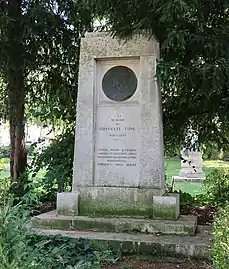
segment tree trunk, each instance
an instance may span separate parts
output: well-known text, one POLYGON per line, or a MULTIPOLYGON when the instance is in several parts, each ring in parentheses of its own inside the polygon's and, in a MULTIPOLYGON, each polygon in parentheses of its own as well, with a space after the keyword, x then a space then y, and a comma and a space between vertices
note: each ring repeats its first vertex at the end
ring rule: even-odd
POLYGON ((25 99, 24 76, 24 62, 23 37, 23 26, 22 15, 21 10, 22 0, 12 0, 8 2, 8 17, 10 18, 7 29, 8 43, 8 87, 9 109, 10 135, 10 147, 11 145, 10 154, 10 173, 12 181, 14 184, 13 189, 15 193, 20 194, 21 190, 23 190, 24 185, 24 181, 21 176, 24 172, 26 167, 27 161, 27 157, 25 145, 25 137, 24 106, 25 99))

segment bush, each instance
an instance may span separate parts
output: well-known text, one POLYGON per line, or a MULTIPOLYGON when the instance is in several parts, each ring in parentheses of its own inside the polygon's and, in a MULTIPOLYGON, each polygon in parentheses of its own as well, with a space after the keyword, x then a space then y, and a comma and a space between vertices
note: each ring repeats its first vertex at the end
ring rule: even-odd
POLYGON ((2 269, 6 269, 31 268, 26 261, 30 251, 27 250, 26 237, 27 233, 26 226, 27 216, 28 218, 27 211, 23 210, 22 205, 12 206, 12 201, 8 201, 6 204, 1 206, 0 211, 0 263, 2 269))
POLYGON ((44 199, 49 198, 55 198, 56 192, 62 192, 71 190, 72 178, 73 167, 74 145, 74 132, 69 130, 69 131, 62 135, 61 135, 48 146, 40 150, 37 144, 33 153, 32 161, 31 166, 29 171, 32 176, 29 187, 34 191, 34 187, 38 191, 42 190, 44 199), (43 190, 47 190, 46 194, 43 190))
POLYGON ((181 206, 191 205, 193 206, 198 205, 198 201, 196 197, 194 197, 188 193, 186 192, 182 192, 181 190, 179 191, 180 197, 180 202, 181 206))
POLYGON ((204 203, 210 205, 219 207, 220 206, 227 204, 229 201, 229 169, 214 169, 206 178, 203 184, 204 195, 201 195, 200 200, 204 203))
POLYGON ((1 206, 5 205, 8 200, 10 196, 10 190, 11 182, 10 178, 0 178, 0 206, 1 206))
POLYGON ((214 228, 213 233, 212 252, 212 256, 215 268, 218 269, 228 269, 229 267, 229 215, 229 206, 226 206, 226 208, 221 210, 218 216, 215 220, 213 226, 214 228))
POLYGON ((91 268, 101 268, 100 264, 104 262, 115 263, 119 258, 119 253, 114 253, 110 250, 106 249, 104 251, 100 251, 93 246, 90 241, 81 239, 75 239, 59 236, 45 236, 37 235, 29 231, 27 227, 30 213, 23 205, 12 206, 11 200, 4 206, 0 207, 0 269, 58 269, 91 268))

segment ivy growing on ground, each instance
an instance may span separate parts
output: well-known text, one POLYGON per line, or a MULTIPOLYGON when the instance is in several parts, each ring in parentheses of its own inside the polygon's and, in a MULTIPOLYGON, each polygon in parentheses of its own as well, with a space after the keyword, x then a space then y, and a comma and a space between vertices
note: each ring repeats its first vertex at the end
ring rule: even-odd
POLYGON ((26 205, 21 204, 13 206, 13 200, 9 200, 4 205, 0 205, 0 261, 1 269, 67 269, 86 268, 90 269, 101 268, 100 266, 104 263, 116 263, 120 256, 119 251, 115 251, 105 248, 100 249, 94 246, 90 241, 82 239, 73 239, 60 236, 48 236, 38 235, 28 229, 30 212, 26 205))

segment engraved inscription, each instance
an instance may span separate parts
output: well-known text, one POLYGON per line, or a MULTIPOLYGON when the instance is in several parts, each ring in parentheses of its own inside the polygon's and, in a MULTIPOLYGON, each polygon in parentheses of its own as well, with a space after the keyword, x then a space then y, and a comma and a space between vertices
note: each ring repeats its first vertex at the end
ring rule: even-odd
POLYGON ((113 107, 99 107, 98 109, 96 135, 95 162, 95 172, 96 176, 95 179, 97 185, 114 186, 134 186, 138 180, 139 174, 139 119, 139 106, 135 107, 120 107, 117 109, 113 107))
POLYGON ((118 149, 113 148, 107 149, 109 148, 103 149, 105 148, 101 149, 98 149, 98 157, 97 157, 100 162, 98 162, 98 165, 103 166, 113 166, 111 165, 119 166, 123 166, 132 167, 137 165, 136 162, 137 155, 136 150, 137 149, 122 149, 116 148, 118 149))

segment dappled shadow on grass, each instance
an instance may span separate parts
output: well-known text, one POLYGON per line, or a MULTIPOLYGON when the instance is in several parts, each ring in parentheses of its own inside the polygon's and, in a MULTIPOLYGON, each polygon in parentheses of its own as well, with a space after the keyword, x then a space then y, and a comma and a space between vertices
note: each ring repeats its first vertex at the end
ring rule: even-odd
POLYGON ((205 160, 204 162, 204 166, 206 169, 209 168, 229 168, 229 162, 224 161, 220 160, 205 160))
MULTIPOLYGON (((175 185, 175 190, 181 190, 182 192, 186 192, 194 196, 198 195, 203 193, 202 187, 202 183, 200 182, 189 182, 183 181, 185 182, 176 182, 175 185)), ((166 159, 165 162, 165 171, 167 182, 170 186, 172 183, 172 177, 174 176, 178 176, 179 173, 181 168, 181 162, 180 160, 172 159, 166 159)), ((229 168, 229 162, 218 160, 205 160, 203 169, 207 177, 214 169, 221 168, 229 168)))

